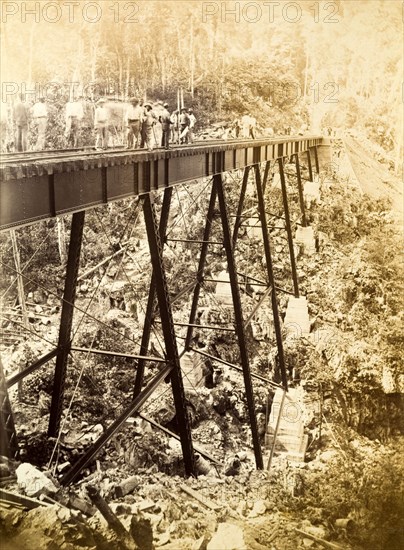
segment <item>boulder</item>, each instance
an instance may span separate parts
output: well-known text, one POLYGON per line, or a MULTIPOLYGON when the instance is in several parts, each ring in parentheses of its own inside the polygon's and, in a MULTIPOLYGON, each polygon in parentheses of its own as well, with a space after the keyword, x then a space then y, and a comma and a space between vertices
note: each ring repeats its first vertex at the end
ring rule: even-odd
POLYGON ((248 550, 244 539, 243 529, 237 525, 228 523, 219 523, 217 531, 207 546, 207 550, 248 550))
POLYGON ((16 470, 17 482, 26 495, 30 497, 36 497, 42 494, 48 495, 56 493, 58 489, 51 479, 45 474, 29 463, 22 463, 16 470))

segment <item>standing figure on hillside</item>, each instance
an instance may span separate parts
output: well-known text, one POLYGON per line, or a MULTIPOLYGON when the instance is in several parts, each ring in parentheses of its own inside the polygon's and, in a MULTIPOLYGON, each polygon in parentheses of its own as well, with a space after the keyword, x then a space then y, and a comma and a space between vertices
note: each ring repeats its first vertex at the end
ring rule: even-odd
POLYGON ((155 115, 152 110, 152 106, 149 104, 145 104, 145 111, 143 116, 142 127, 142 143, 144 143, 144 146, 147 147, 150 152, 153 149, 154 137, 154 126, 157 120, 155 115))
POLYGON ((138 147, 141 125, 143 117, 143 107, 140 106, 139 102, 136 98, 132 98, 131 103, 126 112, 125 116, 128 130, 127 137, 127 149, 136 148, 138 147))
POLYGON ((190 108, 188 111, 189 121, 188 141, 192 144, 194 141, 194 131, 196 123, 196 118, 194 114, 193 113, 193 109, 190 108))
POLYGON ((65 120, 66 120, 65 136, 67 141, 67 145, 73 147, 77 147, 78 143, 78 137, 80 126, 84 116, 83 106, 81 102, 81 97, 77 99, 70 101, 66 104, 65 120))
POLYGON ((180 143, 187 143, 188 139, 189 126, 190 122, 189 116, 185 108, 182 108, 180 112, 179 123, 180 121, 180 143))
POLYGON ((96 110, 95 108, 94 122, 94 126, 97 132, 96 136, 96 140, 95 149, 106 149, 108 144, 108 111, 105 106, 106 100, 102 98, 98 100, 96 110))
POLYGON ((14 105, 13 112, 13 120, 16 126, 16 151, 21 152, 26 151, 28 147, 28 142, 27 138, 28 134, 29 112, 28 105, 24 101, 24 95, 20 93, 20 100, 14 105))
POLYGON ((33 105, 32 112, 32 116, 34 120, 37 127, 37 139, 35 147, 35 150, 41 150, 45 149, 45 137, 47 125, 48 116, 48 112, 44 97, 40 97, 38 101, 33 105))
POLYGON ((164 109, 159 118, 162 128, 162 139, 161 146, 167 149, 169 149, 170 136, 171 116, 168 110, 168 105, 166 102, 164 105, 164 109))

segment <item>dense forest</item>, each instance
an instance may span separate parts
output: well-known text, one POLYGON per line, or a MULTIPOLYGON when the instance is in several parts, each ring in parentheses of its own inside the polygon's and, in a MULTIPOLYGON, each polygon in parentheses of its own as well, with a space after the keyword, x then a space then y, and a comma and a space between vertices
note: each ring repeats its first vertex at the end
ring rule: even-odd
POLYGON ((299 126, 306 122, 313 132, 325 126, 360 129, 386 149, 397 170, 402 154, 402 52, 399 38, 402 24, 400 1, 366 0, 327 2, 250 2, 150 1, 134 2, 4 2, 2 9, 1 57, 3 114, 6 105, 15 100, 19 91, 35 91, 35 95, 45 94, 49 101, 62 105, 72 93, 94 98, 104 94, 123 99, 136 95, 154 100, 163 99, 176 107, 178 86, 183 88, 185 103, 195 109, 201 124, 234 118, 247 112, 253 113, 262 127, 282 128, 286 125, 299 126))

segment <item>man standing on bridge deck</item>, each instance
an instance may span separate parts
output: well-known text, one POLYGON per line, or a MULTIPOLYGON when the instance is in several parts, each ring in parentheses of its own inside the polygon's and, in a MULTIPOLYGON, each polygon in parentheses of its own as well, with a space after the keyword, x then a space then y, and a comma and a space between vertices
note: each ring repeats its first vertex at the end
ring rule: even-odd
POLYGON ((149 104, 145 104, 144 107, 145 109, 143 117, 142 128, 142 141, 150 152, 153 148, 153 135, 154 133, 153 128, 157 120, 155 115, 152 110, 152 106, 149 104))
POLYGON ((27 136, 28 134, 29 109, 26 103, 24 103, 24 95, 20 93, 20 100, 14 105, 13 112, 13 119, 16 126, 16 150, 19 152, 27 150, 28 146, 27 136))
POLYGON ((94 126, 97 132, 95 148, 98 149, 106 149, 108 144, 108 112, 105 106, 106 100, 102 98, 98 100, 96 109, 95 111, 94 126), (101 142, 101 147, 99 146, 101 142))
POLYGON ((48 116, 48 112, 44 97, 40 97, 38 102, 33 105, 32 111, 32 115, 37 127, 38 134, 37 135, 37 139, 35 147, 36 150, 41 150, 45 149, 45 139, 47 124, 48 116))
POLYGON ((188 139, 188 136, 190 120, 189 116, 187 113, 185 108, 182 108, 180 114, 180 142, 183 143, 187 143, 188 139))
POLYGON ((188 140, 191 145, 194 141, 194 130, 196 123, 196 118, 194 114, 193 115, 193 110, 191 107, 188 111, 189 120, 188 135, 188 140))
POLYGON ((136 148, 138 147, 139 136, 140 132, 141 123, 143 114, 143 108, 139 104, 139 100, 135 98, 132 98, 130 103, 131 103, 126 112, 126 121, 128 130, 127 137, 127 149, 136 148))
POLYGON ((250 138, 255 139, 255 134, 257 122, 255 118, 253 117, 249 117, 249 137, 252 137, 250 138))
POLYGON ((169 149, 170 134, 171 116, 168 110, 168 104, 164 102, 164 109, 160 116, 159 115, 159 120, 162 126, 162 139, 161 146, 167 149, 169 149))
POLYGON ((68 146, 77 147, 78 143, 78 135, 80 128, 81 121, 83 120, 84 114, 83 106, 81 102, 81 96, 78 99, 70 101, 66 104, 66 124, 65 135, 67 142, 68 146))

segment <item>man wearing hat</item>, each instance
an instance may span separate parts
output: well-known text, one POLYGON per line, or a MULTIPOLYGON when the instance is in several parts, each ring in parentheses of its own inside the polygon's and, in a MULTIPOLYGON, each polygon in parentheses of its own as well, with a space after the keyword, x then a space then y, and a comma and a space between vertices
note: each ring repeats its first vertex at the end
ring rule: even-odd
POLYGON ((77 147, 78 143, 78 136, 81 122, 84 116, 84 111, 83 106, 81 101, 82 97, 81 96, 77 99, 72 98, 66 105, 65 116, 66 126, 65 131, 65 135, 68 145, 73 147, 77 147))
POLYGON ((108 112, 105 107, 106 99, 102 98, 98 100, 96 110, 95 108, 94 126, 97 131, 95 149, 106 149, 108 144, 108 112))
POLYGON ((147 103, 144 106, 144 111, 142 125, 142 142, 148 149, 150 152, 153 148, 153 132, 153 128, 157 120, 155 115, 152 110, 152 106, 147 103))
POLYGON ((159 115, 159 120, 162 126, 162 139, 161 146, 167 149, 169 149, 170 134, 171 116, 168 110, 168 104, 164 102, 164 109, 160 116, 159 115))
POLYGON ((180 137, 181 143, 187 143, 188 137, 189 128, 190 120, 187 112, 185 108, 182 108, 180 112, 180 137))
POLYGON ((132 98, 129 106, 126 112, 126 122, 128 130, 127 137, 127 149, 137 148, 138 144, 139 137, 140 131, 140 126, 142 121, 143 109, 139 104, 139 100, 135 98, 132 98))

